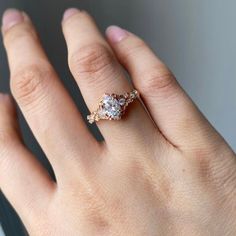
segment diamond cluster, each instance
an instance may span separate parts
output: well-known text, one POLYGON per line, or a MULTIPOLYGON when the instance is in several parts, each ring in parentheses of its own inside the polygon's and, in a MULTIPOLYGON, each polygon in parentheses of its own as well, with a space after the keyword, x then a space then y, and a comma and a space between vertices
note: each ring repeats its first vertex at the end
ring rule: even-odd
POLYGON ((115 120, 119 120, 124 113, 125 110, 129 103, 130 103, 135 99, 138 97, 138 92, 135 90, 129 93, 125 93, 124 95, 108 94, 105 94, 100 101, 98 110, 92 113, 88 117, 89 122, 92 123, 101 119, 115 120))
POLYGON ((103 99, 102 100, 100 109, 100 113, 104 118, 104 116, 114 120, 116 120, 120 119, 123 109, 122 107, 126 104, 126 102, 125 98, 115 98, 114 96, 110 95, 104 95, 103 99))

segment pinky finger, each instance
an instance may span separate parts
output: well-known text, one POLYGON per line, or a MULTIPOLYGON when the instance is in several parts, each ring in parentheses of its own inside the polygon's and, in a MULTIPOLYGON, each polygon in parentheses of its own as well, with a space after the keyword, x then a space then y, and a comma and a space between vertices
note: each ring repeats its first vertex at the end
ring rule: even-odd
POLYGON ((47 209, 46 205, 52 192, 54 184, 50 178, 46 171, 25 147, 20 140, 19 132, 19 128, 17 123, 16 114, 12 99, 7 95, 0 94, 0 186, 1 190, 16 210, 26 225, 30 225, 29 220, 31 220, 38 214, 40 209, 47 209))

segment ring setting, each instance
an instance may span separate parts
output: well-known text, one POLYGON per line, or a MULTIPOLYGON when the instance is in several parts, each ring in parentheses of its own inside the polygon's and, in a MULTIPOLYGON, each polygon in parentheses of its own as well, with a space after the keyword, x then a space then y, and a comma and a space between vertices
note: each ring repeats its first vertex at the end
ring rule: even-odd
POLYGON ((91 124, 100 120, 120 120, 124 114, 128 105, 134 101, 135 99, 139 98, 139 94, 137 90, 133 90, 132 92, 126 93, 122 95, 112 94, 107 94, 107 93, 103 95, 99 102, 99 105, 97 110, 93 112, 89 115, 87 117, 88 122, 91 123, 91 124))

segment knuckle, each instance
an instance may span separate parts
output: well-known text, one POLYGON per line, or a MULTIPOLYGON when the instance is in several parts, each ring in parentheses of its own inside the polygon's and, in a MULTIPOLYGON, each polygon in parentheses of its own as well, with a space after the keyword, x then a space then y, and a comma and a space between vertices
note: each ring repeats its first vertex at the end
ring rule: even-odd
POLYGON ((140 80, 140 86, 142 87, 143 91, 147 93, 148 94, 152 94, 156 95, 155 92, 156 91, 165 93, 171 90, 169 89, 175 85, 176 85, 176 81, 172 73, 164 66, 163 67, 158 66, 158 68, 154 68, 153 70, 150 70, 142 74, 145 79, 144 80, 140 80))
POLYGON ((136 55, 140 53, 140 51, 144 50, 147 46, 145 42, 141 39, 137 38, 139 39, 136 39, 132 46, 128 45, 126 47, 125 43, 123 46, 124 47, 123 52, 124 52, 121 56, 120 54, 121 60, 121 62, 122 60, 124 64, 128 64, 128 61, 133 58, 137 56, 136 55))
POLYGON ((225 150, 221 150, 219 155, 217 150, 213 151, 200 149, 196 152, 195 150, 194 160, 193 164, 196 171, 197 169, 197 176, 201 183, 210 186, 209 191, 219 192, 218 199, 229 201, 235 195, 236 191, 236 187, 235 183, 236 179, 235 166, 235 157, 232 158, 231 155, 228 159, 229 152, 225 150), (221 156, 228 157, 223 159, 218 157, 221 156), (224 189, 223 196, 221 193, 222 193, 222 185, 224 189))
POLYGON ((222 180, 222 176, 225 176, 230 173, 230 169, 231 171, 233 166, 234 166, 235 162, 234 158, 231 158, 230 153, 230 151, 225 149, 225 147, 220 147, 224 145, 222 144, 218 144, 218 146, 213 149, 211 148, 198 148, 194 150, 192 155, 196 164, 200 171, 200 173, 205 174, 208 179, 210 176, 215 177, 219 175, 223 175, 220 177, 222 180), (219 156, 225 156, 228 158, 221 159, 223 158, 219 158, 219 156), (229 171, 228 173, 226 172, 229 171))
POLYGON ((14 75, 12 76, 11 81, 11 89, 13 94, 18 101, 23 105, 27 105, 33 102, 37 99, 41 98, 42 95, 45 94, 45 89, 47 84, 44 80, 50 78, 52 72, 44 67, 39 65, 34 64, 36 65, 31 65, 25 68, 14 75))
POLYGON ((105 46, 101 44, 97 43, 96 44, 88 45, 78 50, 71 56, 69 61, 70 67, 72 71, 75 75, 75 77, 84 78, 98 78, 105 74, 110 73, 113 71, 113 65, 115 61, 114 58, 112 54, 106 46, 105 46))
MULTIPOLYGON (((143 91, 147 92, 147 94, 151 94, 150 91, 154 92, 153 95, 158 89, 158 93, 160 90, 164 92, 166 91, 168 92, 170 87, 177 84, 174 76, 172 73, 164 64, 160 63, 156 63, 156 64, 147 70, 144 69, 141 74, 144 79, 140 79, 138 82, 143 91)), ((130 62, 134 58, 139 57, 142 52, 146 53, 147 50, 149 50, 147 44, 142 39, 138 38, 137 38, 131 47, 129 46, 123 50, 124 52, 122 56, 121 54, 121 61, 123 61, 123 64, 129 66, 130 62)))

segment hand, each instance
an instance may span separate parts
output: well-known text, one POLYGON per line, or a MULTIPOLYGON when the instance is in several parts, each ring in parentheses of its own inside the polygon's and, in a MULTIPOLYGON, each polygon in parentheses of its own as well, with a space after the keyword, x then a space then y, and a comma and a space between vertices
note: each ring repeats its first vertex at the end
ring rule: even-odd
POLYGON ((65 13, 62 25, 68 48, 69 66, 88 106, 91 111, 96 110, 99 98, 106 92, 120 94, 131 91, 132 87, 126 79, 121 64, 129 72, 135 88, 139 91, 147 110, 139 100, 129 106, 126 115, 119 121, 101 121, 97 123, 105 141, 100 143, 91 135, 75 105, 58 78, 41 47, 36 33, 28 16, 15 10, 9 10, 4 14, 2 31, 11 71, 11 90, 30 127, 53 167, 56 177, 55 184, 36 159, 22 144, 16 118, 16 112, 9 95, 0 95, 0 187, 18 213, 31 235, 64 235, 68 236, 89 235, 138 235, 142 236, 171 235, 236 235, 236 156, 223 139, 206 120, 180 86, 167 68, 154 54, 143 41, 133 34, 115 26, 109 27, 106 33, 108 41, 103 38, 89 14, 72 8, 65 13))

